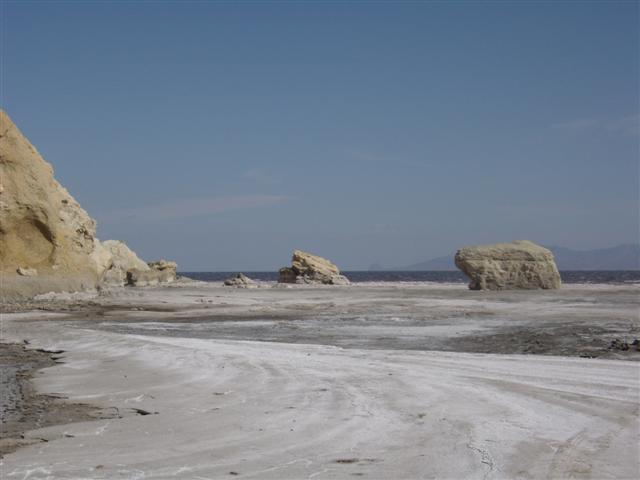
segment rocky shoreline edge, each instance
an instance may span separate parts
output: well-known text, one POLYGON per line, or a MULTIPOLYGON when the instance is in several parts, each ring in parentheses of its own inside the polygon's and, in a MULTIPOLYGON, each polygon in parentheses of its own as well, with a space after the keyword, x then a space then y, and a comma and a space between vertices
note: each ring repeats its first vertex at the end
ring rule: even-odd
MULTIPOLYGON (((102 408, 91 404, 69 401, 65 395, 54 393, 38 393, 32 379, 44 369, 64 362, 64 350, 48 350, 40 348, 30 348, 28 341, 24 339, 23 343, 10 343, 0 342, 0 387, 5 394, 0 400, 0 459, 24 447, 38 443, 45 443, 56 439, 57 437, 50 438, 27 436, 28 432, 47 427, 72 424, 78 422, 120 418, 130 415, 147 415, 151 413, 141 409, 132 408, 124 411, 115 407, 102 408)), ((63 434, 64 437, 73 437, 69 434, 63 434)))
POLYGON ((26 340, 24 344, 10 343, 0 343, 0 385, 4 394, 0 402, 0 418, 2 425, 0 433, 0 458, 15 451, 21 447, 49 440, 44 438, 26 438, 25 433, 39 428, 88 420, 104 418, 102 410, 87 404, 68 402, 61 395, 37 393, 31 381, 37 372, 62 361, 64 351, 49 351, 42 349, 30 349, 26 340))

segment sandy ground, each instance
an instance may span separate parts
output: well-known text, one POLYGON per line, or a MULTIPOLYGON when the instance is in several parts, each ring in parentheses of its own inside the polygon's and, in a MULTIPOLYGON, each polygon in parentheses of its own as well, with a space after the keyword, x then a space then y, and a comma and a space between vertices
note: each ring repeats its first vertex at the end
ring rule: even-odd
POLYGON ((24 436, 25 432, 48 426, 101 418, 109 418, 113 416, 109 410, 103 412, 98 408, 88 404, 68 402, 63 396, 39 393, 33 388, 32 377, 41 369, 55 365, 60 360, 61 351, 46 351, 42 349, 32 349, 25 344, 0 343, 0 388, 2 392, 0 399, 0 419, 2 426, 0 434, 0 457, 12 452, 24 446, 47 441, 36 436, 24 436))
MULTIPOLYGON (((27 313, 3 315, 3 339, 49 350, 64 350, 62 361, 34 375, 38 392, 68 396, 70 402, 87 403, 114 413, 112 418, 52 426, 27 432, 25 438, 46 439, 5 456, 0 467, 1 478, 606 478, 640 478, 640 363, 634 345, 623 351, 610 345, 631 344, 638 335, 638 287, 574 286, 555 292, 472 293, 458 286, 410 285, 360 285, 356 287, 227 289, 206 285, 192 287, 119 290, 60 316, 27 313), (503 354, 469 353, 476 351, 497 351, 503 354)), ((60 308, 53 299, 42 308, 60 308)))

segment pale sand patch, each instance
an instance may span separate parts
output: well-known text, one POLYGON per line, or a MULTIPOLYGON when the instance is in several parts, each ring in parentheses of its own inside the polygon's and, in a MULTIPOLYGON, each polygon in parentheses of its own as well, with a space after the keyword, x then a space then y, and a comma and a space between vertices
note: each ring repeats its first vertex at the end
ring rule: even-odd
MULTIPOLYGON (((66 363, 37 373, 38 391, 69 396, 71 401, 89 402, 114 413, 113 419, 63 425, 30 432, 26 436, 51 440, 6 456, 0 468, 1 478, 353 478, 512 478, 636 478, 640 475, 638 444, 639 362, 552 357, 409 351, 405 348, 499 351, 514 352, 542 341, 541 353, 568 352, 636 358, 638 353, 606 351, 610 337, 631 338, 638 330, 638 290, 636 286, 573 287, 547 292, 471 293, 461 286, 415 285, 234 289, 207 284, 117 290, 58 315, 39 312, 2 315, 3 340, 29 339, 33 348, 62 349, 66 363), (266 333, 287 343, 265 343, 266 333), (189 331, 197 339, 181 338, 189 331)), ((54 298, 43 307, 57 309, 54 298)))
POLYGON ((9 341, 29 336, 33 346, 64 349, 66 363, 44 370, 35 381, 39 391, 65 393, 71 399, 119 409, 123 418, 51 427, 28 433, 51 441, 22 449, 2 460, 2 478, 307 478, 349 478, 361 474, 367 478, 637 478, 640 474, 638 459, 640 374, 638 362, 551 357, 348 349, 326 346, 127 335, 74 327, 73 323, 6 321, 5 332, 9 341), (133 408, 143 409, 148 415, 136 415, 133 408))

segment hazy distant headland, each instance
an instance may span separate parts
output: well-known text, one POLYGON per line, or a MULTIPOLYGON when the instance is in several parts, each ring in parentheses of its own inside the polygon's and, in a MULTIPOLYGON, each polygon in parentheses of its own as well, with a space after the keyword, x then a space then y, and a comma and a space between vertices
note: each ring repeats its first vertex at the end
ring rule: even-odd
MULTIPOLYGON (((640 244, 626 244, 612 247, 590 250, 576 250, 564 247, 552 246, 545 247, 553 252, 558 269, 562 271, 583 270, 599 271, 608 270, 640 270, 640 244)), ((382 268, 378 265, 371 270, 427 271, 443 271, 456 270, 453 255, 448 255, 403 267, 395 268, 382 268)))

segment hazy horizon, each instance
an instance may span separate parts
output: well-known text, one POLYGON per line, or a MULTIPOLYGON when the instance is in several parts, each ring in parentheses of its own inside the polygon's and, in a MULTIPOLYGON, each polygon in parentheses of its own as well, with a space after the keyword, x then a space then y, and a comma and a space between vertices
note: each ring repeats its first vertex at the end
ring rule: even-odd
POLYGON ((390 269, 452 254, 461 246, 520 239, 581 250, 639 243, 639 7, 637 2, 478 3, 272 3, 140 2, 95 3, 3 1, 0 12, 3 26, 1 103, 16 124, 54 168, 56 177, 98 222, 98 238, 123 240, 144 259, 168 258, 178 261, 180 271, 272 271, 289 263, 292 250, 301 249, 327 257, 345 270, 367 270, 374 262, 390 269))
MULTIPOLYGON (((411 264, 399 265, 384 265, 374 262, 366 268, 342 268, 342 272, 366 272, 385 271, 392 272, 413 271, 455 271, 460 270, 455 267, 454 262, 455 250, 449 254, 436 257, 426 258, 411 264), (433 269, 415 270, 416 266, 422 264, 441 260, 448 257, 451 261, 451 269, 445 270, 441 268, 433 269)), ((602 250, 614 249, 618 247, 631 247, 640 250, 640 244, 619 244, 621 245, 610 246, 588 250, 576 250, 561 246, 557 246, 543 245, 544 247, 554 249, 567 249, 575 253, 591 253, 595 251, 602 250)), ((628 268, 620 269, 612 268, 584 269, 586 268, 574 269, 564 269, 558 264, 558 269, 566 271, 636 271, 640 269, 639 259, 635 259, 634 264, 630 264, 628 268)), ((200 268, 193 270, 178 269, 182 272, 207 273, 215 272, 234 273, 240 273, 240 269, 216 270, 209 270, 200 268)), ((243 272, 264 273, 270 273, 277 272, 281 267, 288 266, 289 262, 285 260, 280 266, 269 269, 261 270, 256 270, 244 269, 243 272)))

